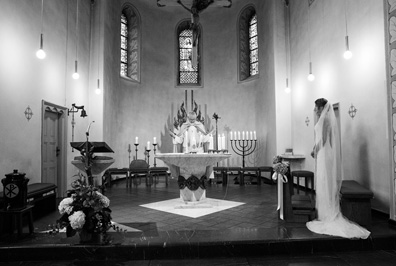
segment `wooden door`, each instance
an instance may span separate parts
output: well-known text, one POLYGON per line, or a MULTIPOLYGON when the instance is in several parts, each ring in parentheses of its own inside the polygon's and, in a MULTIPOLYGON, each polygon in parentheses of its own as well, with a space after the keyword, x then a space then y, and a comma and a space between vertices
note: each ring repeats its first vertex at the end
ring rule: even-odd
POLYGON ((44 114, 43 126, 42 153, 42 183, 52 183, 58 186, 58 156, 59 152, 58 141, 59 136, 58 132, 59 124, 58 117, 58 113, 51 112, 46 110, 44 114))

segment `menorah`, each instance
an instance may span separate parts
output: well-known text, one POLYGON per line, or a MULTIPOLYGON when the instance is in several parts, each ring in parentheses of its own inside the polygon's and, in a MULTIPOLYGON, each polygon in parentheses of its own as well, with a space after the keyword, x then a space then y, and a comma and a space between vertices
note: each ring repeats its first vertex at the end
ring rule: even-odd
POLYGON ((232 136, 232 131, 230 134, 230 140, 232 149, 237 155, 242 156, 242 167, 245 167, 245 157, 253 153, 256 148, 257 145, 256 132, 254 132, 254 138, 253 140, 253 135, 252 131, 250 135, 250 139, 245 139, 244 135, 245 135, 243 131, 243 136, 241 141, 240 134, 238 131, 238 140, 236 137, 236 132, 233 139, 232 136))

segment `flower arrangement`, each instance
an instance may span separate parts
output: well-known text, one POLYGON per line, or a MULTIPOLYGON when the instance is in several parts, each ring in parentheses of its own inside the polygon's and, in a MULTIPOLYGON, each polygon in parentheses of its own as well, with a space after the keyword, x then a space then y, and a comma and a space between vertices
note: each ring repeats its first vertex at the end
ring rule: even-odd
POLYGON ((71 183, 72 190, 67 191, 70 196, 61 201, 58 207, 61 217, 57 222, 60 229, 66 227, 66 233, 67 237, 71 237, 78 233, 98 234, 105 235, 108 229, 112 226, 111 219, 110 201, 107 197, 100 193, 98 188, 92 185, 87 185, 85 180, 77 179, 71 183))
POLYGON ((289 164, 290 163, 286 162, 283 161, 281 156, 278 155, 273 158, 273 168, 274 172, 278 174, 285 175, 287 173, 289 164))
POLYGON ((288 172, 289 168, 289 162, 284 162, 281 156, 278 155, 274 157, 273 162, 273 166, 274 174, 272 175, 272 179, 275 180, 277 180, 280 175, 280 180, 281 180, 285 183, 289 182, 288 181, 286 174, 288 172))

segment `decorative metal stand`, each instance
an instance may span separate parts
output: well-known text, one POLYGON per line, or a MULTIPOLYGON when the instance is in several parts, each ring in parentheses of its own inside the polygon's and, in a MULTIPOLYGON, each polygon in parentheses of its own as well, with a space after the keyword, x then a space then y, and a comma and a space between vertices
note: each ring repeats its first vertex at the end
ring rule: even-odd
MULTIPOLYGON (((155 143, 151 144, 154 146, 153 151, 154 156, 157 154, 156 153, 156 148, 157 144, 156 143, 154 144, 155 143)), ((156 167, 156 158, 154 157, 154 163, 154 167, 156 167)))
POLYGON ((137 156, 138 148, 137 148, 139 144, 137 143, 133 144, 135 145, 135 160, 137 160, 137 156))
POLYGON ((245 156, 247 156, 253 153, 256 148, 257 144, 257 140, 230 140, 232 149, 236 154, 242 156, 242 167, 245 167, 245 156), (253 143, 254 141, 254 145, 253 143))
POLYGON ((146 149, 147 157, 147 162, 149 166, 150 164, 150 158, 149 160, 150 156, 150 152, 151 150, 150 149, 146 149))
POLYGON ((130 165, 131 161, 131 146, 132 145, 128 144, 128 149, 129 157, 128 155, 129 161, 128 167, 130 165))

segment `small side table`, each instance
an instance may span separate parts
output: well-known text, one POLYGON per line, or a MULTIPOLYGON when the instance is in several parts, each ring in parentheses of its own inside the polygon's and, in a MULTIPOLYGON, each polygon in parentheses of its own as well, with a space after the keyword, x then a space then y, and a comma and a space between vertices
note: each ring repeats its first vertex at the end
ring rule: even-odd
POLYGON ((11 227, 9 233, 11 236, 14 232, 16 228, 18 233, 18 238, 22 236, 23 228, 23 215, 27 215, 29 230, 30 235, 34 232, 33 219, 32 208, 33 210, 34 205, 27 205, 25 208, 17 210, 0 210, 0 234, 4 232, 5 225, 10 218, 11 220, 11 224, 10 222, 11 227))

